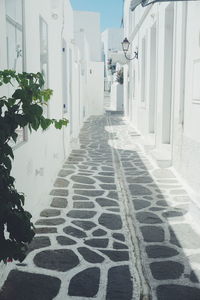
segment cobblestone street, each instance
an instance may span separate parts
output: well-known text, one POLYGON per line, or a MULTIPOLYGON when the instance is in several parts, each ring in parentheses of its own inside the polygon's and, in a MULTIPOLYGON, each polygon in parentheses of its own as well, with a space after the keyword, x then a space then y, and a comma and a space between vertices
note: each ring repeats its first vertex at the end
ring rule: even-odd
POLYGON ((89 118, 82 129, 80 136, 80 149, 72 151, 69 157, 58 174, 49 197, 49 206, 41 212, 40 217, 35 225, 37 233, 30 247, 28 256, 23 263, 17 263, 15 269, 11 271, 0 294, 0 300, 64 300, 68 299, 129 300, 149 300, 200 300, 200 238, 189 211, 191 201, 182 185, 170 169, 158 169, 142 150, 139 145, 140 136, 120 115, 108 114, 103 116, 89 118))

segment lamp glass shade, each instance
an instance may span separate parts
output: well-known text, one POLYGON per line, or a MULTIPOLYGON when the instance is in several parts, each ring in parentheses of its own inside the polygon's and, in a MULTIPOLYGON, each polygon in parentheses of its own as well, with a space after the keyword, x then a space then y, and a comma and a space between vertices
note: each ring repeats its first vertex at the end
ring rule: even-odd
POLYGON ((122 43, 122 47, 124 52, 127 52, 129 48, 130 44, 130 43, 127 38, 125 38, 122 43))

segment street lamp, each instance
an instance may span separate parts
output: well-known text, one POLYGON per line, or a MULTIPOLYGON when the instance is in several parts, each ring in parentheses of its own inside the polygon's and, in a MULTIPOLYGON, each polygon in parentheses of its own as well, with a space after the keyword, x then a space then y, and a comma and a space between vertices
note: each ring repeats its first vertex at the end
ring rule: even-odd
POLYGON ((129 49, 130 43, 126 37, 121 44, 122 44, 122 48, 125 56, 127 60, 132 60, 136 58, 137 60, 138 58, 138 51, 136 51, 134 52, 134 56, 131 58, 127 56, 127 53, 129 49))

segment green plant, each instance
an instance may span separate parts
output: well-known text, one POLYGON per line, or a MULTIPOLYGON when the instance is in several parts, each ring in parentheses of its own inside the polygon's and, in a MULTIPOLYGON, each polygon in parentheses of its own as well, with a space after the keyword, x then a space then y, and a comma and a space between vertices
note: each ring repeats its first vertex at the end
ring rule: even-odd
POLYGON ((121 68, 118 72, 117 70, 116 79, 116 81, 121 84, 123 84, 123 79, 124 81, 123 76, 123 71, 121 68))
POLYGON ((11 176, 12 162, 14 158, 12 147, 10 145, 11 139, 16 143, 18 135, 16 131, 17 128, 28 126, 29 130, 36 130, 40 127, 44 130, 48 128, 52 123, 59 130, 63 125, 67 125, 68 120, 64 119, 58 120, 45 118, 43 115, 43 107, 49 100, 53 90, 48 89, 43 90, 44 80, 41 73, 27 73, 17 74, 15 71, 9 70, 0 71, 0 86, 6 84, 11 85, 14 91, 11 97, 0 97, 0 260, 5 262, 13 259, 23 261, 26 255, 27 246, 32 240, 35 234, 33 224, 31 221, 31 214, 23 209, 25 197, 22 193, 18 193, 14 185, 15 179, 11 176))

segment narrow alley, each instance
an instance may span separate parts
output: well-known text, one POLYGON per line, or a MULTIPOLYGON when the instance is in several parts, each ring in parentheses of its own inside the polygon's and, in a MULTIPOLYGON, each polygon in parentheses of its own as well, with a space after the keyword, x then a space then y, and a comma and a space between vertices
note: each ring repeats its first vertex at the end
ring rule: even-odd
POLYGON ((0 293, 0 300, 35 300, 94 299, 127 300, 131 299, 186 300, 200 300, 200 292, 198 263, 200 255, 200 242, 199 235, 192 228, 195 224, 190 218, 189 210, 190 200, 186 192, 178 180, 170 169, 160 169, 153 164, 144 153, 138 144, 140 137, 121 115, 109 113, 103 116, 91 117, 86 121, 80 135, 80 149, 73 150, 57 176, 52 190, 49 196, 49 205, 40 213, 40 217, 35 224, 37 233, 29 249, 29 254, 23 263, 17 263, 14 269, 10 273, 0 293))

